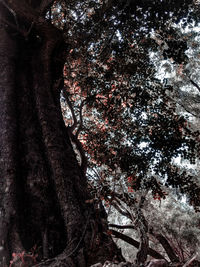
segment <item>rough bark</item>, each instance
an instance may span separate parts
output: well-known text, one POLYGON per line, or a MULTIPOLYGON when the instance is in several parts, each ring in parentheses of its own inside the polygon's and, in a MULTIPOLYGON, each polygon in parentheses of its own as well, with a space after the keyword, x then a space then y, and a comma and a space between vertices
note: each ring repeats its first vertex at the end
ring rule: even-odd
MULTIPOLYGON (((42 1, 38 1, 36 6, 29 5, 28 1, 12 0, 7 8, 0 0, 0 21, 1 25, 0 32, 1 37, 0 44, 1 69, 0 76, 0 161, 0 215, 0 267, 10 263, 12 253, 28 253, 35 245, 38 255, 38 262, 47 257, 52 258, 48 261, 41 262, 39 266, 89 266, 94 263, 112 259, 119 251, 110 236, 106 234, 107 230, 107 223, 102 218, 98 203, 92 203, 88 204, 86 200, 90 198, 87 189, 87 181, 80 169, 62 118, 60 103, 60 91, 62 87, 62 70, 67 50, 61 32, 48 23, 36 11, 42 1), (17 15, 13 17, 11 10, 17 15)), ((14 258, 12 266, 19 266, 21 258, 19 256, 15 262, 14 258)), ((119 260, 123 259, 119 254, 119 260)))

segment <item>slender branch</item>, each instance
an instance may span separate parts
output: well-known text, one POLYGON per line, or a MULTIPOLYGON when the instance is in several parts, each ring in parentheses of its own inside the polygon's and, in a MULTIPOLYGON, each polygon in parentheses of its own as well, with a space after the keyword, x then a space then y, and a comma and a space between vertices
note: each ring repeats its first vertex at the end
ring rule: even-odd
POLYGON ((77 126, 77 119, 75 114, 74 109, 70 100, 69 101, 69 97, 67 92, 64 88, 62 92, 64 97, 71 112, 73 120, 73 125, 69 127, 72 133, 74 130, 77 126))
POLYGON ((95 174, 97 178, 99 181, 101 178, 98 172, 94 167, 92 170, 94 172, 94 176, 95 174))
POLYGON ((112 202, 113 207, 117 210, 123 215, 130 219, 131 220, 133 220, 131 213, 125 208, 119 200, 115 197, 113 197, 113 200, 116 202, 112 202), (123 210, 121 208, 122 206, 123 210))
POLYGON ((81 130, 82 130, 83 124, 83 118, 82 113, 83 107, 85 103, 85 101, 82 101, 81 105, 80 106, 79 117, 80 115, 80 123, 76 133, 76 137, 78 138, 78 136, 81 130))
POLYGON ((200 118, 200 116, 194 113, 186 107, 185 106, 185 105, 179 102, 176 103, 179 104, 183 109, 184 107, 185 111, 189 113, 195 117, 200 118))
MULTIPOLYGON (((181 107, 185 109, 185 111, 189 113, 193 116, 199 118, 200 116, 199 116, 190 110, 186 107, 185 106, 185 105, 181 103, 181 102, 177 100, 177 102, 176 103, 181 106, 181 107)), ((168 96, 168 99, 173 102, 175 100, 173 99, 172 98, 168 96)))
POLYGON ((123 225, 109 224, 109 227, 111 227, 119 229, 135 229, 133 230, 137 229, 132 225, 123 225))
POLYGON ((79 150, 81 158, 81 168, 85 175, 87 168, 87 158, 85 154, 85 152, 81 143, 79 139, 78 138, 78 130, 80 131, 82 127, 83 122, 82 115, 82 107, 84 102, 81 103, 80 112, 80 125, 76 133, 77 134, 73 134, 74 129, 77 127, 77 119, 75 114, 74 109, 70 100, 68 94, 66 90, 63 90, 63 95, 71 112, 73 120, 73 125, 69 127, 68 126, 68 131, 71 139, 75 144, 77 149, 79 150))
MULTIPOLYGON (((135 247, 135 248, 139 248, 140 243, 132 238, 131 238, 128 236, 114 230, 110 230, 112 234, 115 237, 120 239, 135 247)), ((161 254, 154 250, 150 248, 148 248, 148 255, 152 256, 153 258, 160 259, 166 259, 161 254)))
POLYGON ((193 85, 197 88, 200 93, 200 88, 197 83, 196 83, 191 79, 188 80, 193 84, 191 85, 193 85))
POLYGON ((114 202, 112 202, 113 207, 121 214, 126 217, 132 220, 132 218, 130 214, 130 213, 124 211, 114 202))
POLYGON ((85 154, 85 152, 83 148, 81 143, 77 137, 72 133, 70 128, 68 128, 69 130, 69 134, 72 141, 73 142, 75 143, 76 147, 79 151, 81 156, 81 169, 82 169, 84 174, 86 174, 87 168, 87 158, 85 154))

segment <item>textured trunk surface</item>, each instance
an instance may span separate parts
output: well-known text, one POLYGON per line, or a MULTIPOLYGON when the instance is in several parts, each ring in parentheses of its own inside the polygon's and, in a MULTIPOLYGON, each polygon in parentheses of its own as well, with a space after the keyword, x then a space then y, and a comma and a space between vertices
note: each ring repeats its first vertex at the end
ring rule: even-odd
POLYGON ((107 230, 107 224, 103 223, 101 211, 98 204, 88 204, 84 201, 90 198, 87 192, 87 182, 79 167, 66 129, 63 121, 60 106, 60 91, 62 87, 62 80, 63 58, 67 49, 63 41, 61 33, 50 25, 41 25, 41 29, 34 26, 26 39, 11 26, 15 23, 12 13, 4 6, 0 4, 0 16, 1 20, 0 31, 0 153, 0 266, 9 266, 10 260, 14 260, 11 266, 31 266, 35 264, 33 257, 29 257, 27 253, 34 249, 38 253, 37 262, 47 258, 51 260, 42 262, 37 266, 89 266, 93 263, 112 259, 117 252, 117 248, 110 237, 106 234, 107 230))

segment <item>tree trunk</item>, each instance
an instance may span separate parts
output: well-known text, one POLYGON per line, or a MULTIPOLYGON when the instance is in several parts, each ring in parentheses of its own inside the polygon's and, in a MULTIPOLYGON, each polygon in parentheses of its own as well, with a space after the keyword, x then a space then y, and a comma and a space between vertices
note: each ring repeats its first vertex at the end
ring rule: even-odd
MULTIPOLYGON (((37 266, 89 266, 94 263, 112 259, 119 251, 110 236, 106 234, 107 230, 107 223, 103 222, 98 204, 89 204, 86 200, 90 198, 87 189, 87 181, 79 166, 63 121, 60 105, 60 91, 62 87, 62 70, 67 49, 60 31, 47 22, 39 16, 34 17, 36 13, 35 9, 21 0, 9 1, 9 7, 0 0, 0 55, 1 59, 0 84, 0 184, 0 266, 8 266, 14 252, 12 266, 17 266, 25 260, 25 256, 16 258, 16 255, 26 255, 35 245, 38 255, 37 262, 47 258, 52 259, 37 266)), ((32 267, 34 263, 27 265, 32 267)))

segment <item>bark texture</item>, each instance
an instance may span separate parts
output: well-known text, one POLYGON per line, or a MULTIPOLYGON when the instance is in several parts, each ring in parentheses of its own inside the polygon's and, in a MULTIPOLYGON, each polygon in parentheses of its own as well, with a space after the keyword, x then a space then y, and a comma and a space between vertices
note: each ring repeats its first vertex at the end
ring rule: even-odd
MULTIPOLYGON (((138 207, 137 212, 137 223, 136 223, 138 227, 140 236, 140 242, 139 249, 136 256, 136 261, 138 265, 140 264, 144 264, 147 259, 148 252, 149 248, 148 228, 148 224, 146 220, 142 211, 141 207, 138 207)), ((141 198, 141 202, 142 204, 142 200, 141 198)))
MULTIPOLYGON (((63 39, 61 32, 45 21, 37 11, 43 2, 47 2, 47 6, 51 1, 33 1, 13 0, 6 5, 0 0, 0 96, 0 223, 0 266, 8 266, 14 251, 12 266, 19 266, 28 258, 28 253, 34 247, 38 254, 37 262, 49 258, 50 260, 41 262, 38 266, 89 266, 94 263, 112 259, 118 252, 117 247, 107 233, 107 223, 103 219, 99 203, 92 203, 88 204, 86 200, 90 198, 87 192, 87 181, 79 166, 63 121, 60 105, 60 91, 62 87, 62 71, 65 57, 68 49, 63 39), (23 258, 18 256, 24 251, 23 258)), ((29 261, 29 267, 36 263, 29 261)), ((118 260, 122 260, 121 254, 118 260)))

